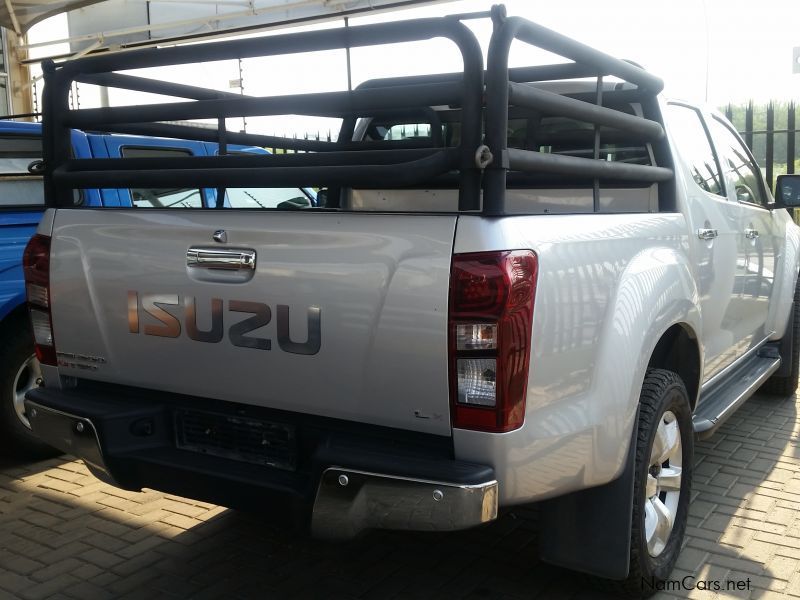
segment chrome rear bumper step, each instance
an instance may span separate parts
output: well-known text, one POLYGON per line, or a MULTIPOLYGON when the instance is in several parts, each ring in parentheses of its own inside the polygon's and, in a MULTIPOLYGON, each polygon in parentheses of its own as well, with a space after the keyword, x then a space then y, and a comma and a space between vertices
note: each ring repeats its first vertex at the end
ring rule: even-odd
POLYGON ((342 468, 329 468, 322 475, 313 508, 311 528, 313 536, 325 539, 348 539, 367 529, 387 529, 429 531, 449 531, 465 529, 494 520, 498 511, 498 482, 494 480, 475 485, 462 485, 444 482, 436 482, 349 470, 342 468))

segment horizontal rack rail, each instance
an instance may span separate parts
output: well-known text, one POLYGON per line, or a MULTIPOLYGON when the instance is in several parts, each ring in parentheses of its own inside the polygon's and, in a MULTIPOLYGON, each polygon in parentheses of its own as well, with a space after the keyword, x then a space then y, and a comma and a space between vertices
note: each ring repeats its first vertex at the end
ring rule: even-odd
POLYGON ((580 180, 594 179, 595 210, 598 210, 600 181, 671 185, 671 160, 655 99, 664 83, 637 65, 610 56, 525 19, 506 16, 504 6, 494 6, 490 13, 422 19, 164 48, 151 48, 116 54, 90 56, 59 64, 44 62, 44 131, 45 187, 48 206, 71 206, 74 189, 113 187, 216 187, 223 197, 225 188, 246 186, 283 187, 329 186, 370 188, 423 186, 432 181, 458 181, 460 211, 504 215, 509 173, 562 175, 580 180), (253 96, 170 82, 117 72, 156 67, 421 41, 435 38, 450 40, 461 53, 464 71, 434 75, 394 77, 367 81, 354 90, 270 96, 253 96), (70 129, 217 142, 219 157, 76 159, 71 156, 70 129), (578 140, 593 135, 593 157, 548 152, 540 147, 509 148, 509 117, 520 113, 574 119, 593 128, 550 135, 550 140, 578 140), (338 117, 343 123, 336 141, 313 140, 228 131, 227 118, 290 115, 338 117), (182 100, 144 105, 70 110, 69 93, 74 82, 167 96, 182 100), (431 124, 428 139, 355 141, 353 136, 358 118, 407 118, 431 124), (508 68, 510 47, 515 40, 543 49, 573 62, 508 68), (601 139, 627 147, 645 147, 654 159, 652 165, 600 160, 601 139), (460 19, 491 17, 494 26, 485 71, 479 41, 460 19), (589 78, 596 80, 596 91, 555 92, 531 84, 589 78), (246 155, 227 151, 230 144, 280 148, 300 154, 246 155), (456 145, 447 147, 442 133, 445 116, 459 125, 456 145), (184 125, 191 120, 216 120, 216 127, 184 125), (603 84, 605 76, 623 80, 612 87, 603 84), (632 103, 642 108, 630 112, 632 103))

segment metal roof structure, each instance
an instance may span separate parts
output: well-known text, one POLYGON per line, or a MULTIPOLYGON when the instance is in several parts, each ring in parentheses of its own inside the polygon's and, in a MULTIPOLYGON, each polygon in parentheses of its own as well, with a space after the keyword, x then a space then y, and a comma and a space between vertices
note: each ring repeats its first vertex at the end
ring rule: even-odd
POLYGON ((47 18, 65 12, 88 6, 104 0, 4 0, 0 6, 0 26, 10 29, 19 35, 24 34, 35 24, 47 18))
MULTIPOLYGON (((69 30, 68 38, 31 43, 22 38, 21 49, 45 48, 44 54, 50 55, 46 48, 69 43, 69 53, 50 57, 58 59, 69 59, 100 51, 105 52, 155 45, 179 43, 306 22, 323 20, 423 4, 431 4, 448 0, 54 0, 0 0, 0 25, 23 37, 34 24, 56 15, 66 13, 69 30)), ((22 59, 22 64, 40 62, 42 51, 37 51, 37 58, 22 59)))

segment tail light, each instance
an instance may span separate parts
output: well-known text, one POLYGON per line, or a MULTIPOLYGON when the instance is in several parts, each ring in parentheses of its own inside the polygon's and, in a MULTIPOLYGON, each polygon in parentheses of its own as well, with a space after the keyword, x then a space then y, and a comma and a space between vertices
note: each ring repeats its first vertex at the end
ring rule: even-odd
POLYGON ((531 342, 531 332, 537 273, 537 256, 531 250, 461 254, 453 256, 450 287, 449 333, 450 389, 453 427, 494 432, 504 432, 518 428, 523 424, 531 342))
POLYGON ((52 322, 50 306, 50 246, 51 238, 45 235, 35 234, 28 243, 23 254, 23 268, 26 285, 26 290, 29 312, 34 337, 36 356, 41 363, 55 366, 57 362, 52 326, 52 322))

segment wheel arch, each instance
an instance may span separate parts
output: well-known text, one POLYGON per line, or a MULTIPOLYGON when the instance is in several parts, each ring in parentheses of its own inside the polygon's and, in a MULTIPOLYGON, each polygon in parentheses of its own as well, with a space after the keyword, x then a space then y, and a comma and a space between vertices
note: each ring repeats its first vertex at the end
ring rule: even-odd
POLYGON ((693 328, 688 323, 675 323, 663 333, 652 352, 648 364, 648 368, 660 368, 675 372, 681 377, 687 390, 692 410, 695 408, 699 394, 702 369, 701 351, 697 335, 693 328))

